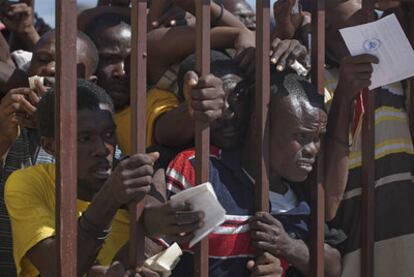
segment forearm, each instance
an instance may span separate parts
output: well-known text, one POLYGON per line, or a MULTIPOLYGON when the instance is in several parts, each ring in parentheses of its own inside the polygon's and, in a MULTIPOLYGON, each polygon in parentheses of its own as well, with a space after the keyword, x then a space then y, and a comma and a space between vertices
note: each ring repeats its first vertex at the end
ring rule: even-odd
POLYGON ((33 25, 32 27, 24 31, 25 32, 18 33, 19 36, 23 41, 30 51, 32 50, 34 46, 38 41, 40 37, 33 25))
POLYGON ((348 178, 349 152, 349 148, 348 144, 349 140, 349 128, 353 109, 352 104, 339 97, 334 96, 333 102, 331 108, 328 119, 325 149, 325 181, 324 185, 325 189, 326 207, 326 218, 328 221, 334 218, 343 196, 348 178))
MULTIPOLYGON (((247 28, 240 21, 239 19, 225 9, 224 8, 222 12, 222 7, 216 3, 215 2, 211 2, 210 8, 211 14, 210 19, 211 17, 211 24, 215 26, 227 26, 241 28, 247 28), (221 18, 218 20, 216 19, 221 18)), ((196 15, 196 6, 194 5, 195 1, 190 1, 185 3, 179 2, 181 1, 176 1, 177 5, 179 6, 183 9, 194 15, 196 15)))
POLYGON ((194 121, 190 115, 187 107, 187 103, 185 102, 178 107, 160 116, 158 120, 156 121, 154 129, 156 143, 159 144, 170 147, 179 147, 187 145, 191 143, 194 138, 194 121))
MULTIPOLYGON (((148 75, 150 83, 156 83, 170 66, 181 61, 195 52, 196 46, 196 28, 192 26, 178 26, 180 27, 168 28, 161 28, 153 30, 148 34, 148 64, 152 64, 148 69, 148 75)), ((210 34, 211 42, 211 48, 218 49, 234 48, 236 40, 243 30, 235 27, 217 27, 212 29, 210 34)))
MULTIPOLYGON (((301 240, 293 240, 292 246, 288 252, 283 256, 289 263, 306 276, 310 276, 310 254, 309 249, 305 243, 301 240)), ((340 255, 338 251, 325 244, 324 246, 325 274, 326 277, 335 277, 339 276, 341 272, 340 255)))
POLYGON ((101 248, 104 240, 96 238, 91 230, 94 229, 101 231, 110 229, 112 221, 120 205, 115 201, 109 187, 106 183, 93 199, 87 210, 83 213, 78 225, 78 275, 81 276, 87 272, 92 267, 101 248))

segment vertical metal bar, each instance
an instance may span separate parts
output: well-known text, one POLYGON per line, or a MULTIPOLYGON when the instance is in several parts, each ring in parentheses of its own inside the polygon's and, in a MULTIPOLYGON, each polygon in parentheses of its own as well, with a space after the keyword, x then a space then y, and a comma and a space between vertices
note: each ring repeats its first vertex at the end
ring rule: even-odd
MULTIPOLYGON (((311 190, 311 246, 310 251, 311 277, 324 277, 324 230, 325 214, 324 189, 322 183, 324 165, 322 155, 320 155, 317 160, 316 167, 309 178, 312 185, 311 190)), ((317 88, 319 94, 324 95, 325 51, 325 0, 313 0, 311 4, 312 14, 312 34, 311 59, 312 69, 311 76, 313 85, 317 88)))
MULTIPOLYGON (((411 78, 410 83, 410 94, 410 102, 409 119, 411 136, 413 144, 414 144, 414 78, 411 78)), ((414 46, 414 17, 410 16, 408 19, 408 24, 409 28, 408 33, 409 31, 409 39, 411 43, 412 46, 414 46)), ((414 12, 414 3, 407 3, 410 14, 414 12)))
MULTIPOLYGON (((363 117, 362 140, 362 169, 361 182, 362 186, 361 209, 361 232, 360 236, 361 242, 361 276, 368 277, 374 277, 374 250, 375 228, 375 94, 367 89, 363 90, 363 99, 365 108, 365 112, 363 117)), ((368 22, 373 21, 374 19, 374 0, 364 0, 362 3, 364 16, 368 22)))
MULTIPOLYGON (((196 51, 197 63, 196 68, 199 75, 206 76, 210 71, 210 0, 196 0, 196 27, 197 31, 196 42, 196 51)), ((197 184, 201 184, 209 180, 209 163, 210 129, 208 124, 197 121, 195 123, 195 136, 196 158, 196 180, 197 184)), ((194 272, 196 277, 208 277, 208 268, 209 264, 208 256, 209 252, 208 247, 208 236, 196 245, 194 261, 194 272)))
POLYGON ((269 134, 268 113, 270 98, 270 38, 270 0, 256 0, 256 18, 257 22, 256 39, 256 99, 255 103, 256 120, 255 124, 257 155, 255 159, 257 168, 255 192, 255 200, 256 210, 261 211, 269 211, 269 203, 268 199, 269 191, 269 179, 268 175, 269 169, 269 134))
MULTIPOLYGON (((130 78, 132 117, 131 123, 132 145, 132 153, 145 153, 146 108, 146 91, 147 77, 146 73, 147 59, 147 0, 132 0, 131 17, 132 39, 131 66, 131 74, 130 78)), ((130 232, 129 265, 131 269, 135 269, 137 265, 142 265, 145 259, 144 251, 145 247, 145 243, 143 222, 139 220, 144 208, 143 198, 142 201, 132 203, 130 207, 130 232)))
POLYGON ((56 93, 56 110, 55 135, 57 148, 56 165, 56 222, 57 244, 57 276, 66 277, 70 277, 77 276, 77 214, 76 210, 77 188, 77 110, 76 77, 76 37, 77 30, 76 21, 72 19, 76 16, 76 0, 58 0, 56 7, 56 66, 57 72, 56 93))

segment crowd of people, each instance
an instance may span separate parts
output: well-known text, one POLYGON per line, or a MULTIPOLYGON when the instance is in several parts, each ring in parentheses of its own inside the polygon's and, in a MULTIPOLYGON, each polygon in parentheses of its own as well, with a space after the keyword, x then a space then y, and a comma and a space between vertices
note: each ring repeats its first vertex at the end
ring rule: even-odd
MULTIPOLYGON (((98 1, 97 6, 79 13, 76 47, 77 91, 55 91, 56 32, 34 13, 29 1, 0 1, 0 276, 57 276, 56 260, 55 201, 55 99, 57 93, 77 94, 77 276, 164 276, 148 267, 128 268, 129 213, 128 204, 134 201, 144 201, 143 221, 146 258, 159 253, 175 242, 185 251, 171 276, 194 276, 194 248, 189 247, 189 242, 203 225, 205 214, 186 202, 180 203, 170 201, 171 196, 196 186, 194 135, 196 120, 210 124, 209 179, 218 200, 226 212, 225 221, 208 235, 210 276, 248 276, 297 277, 310 275, 310 175, 318 156, 322 159, 325 200, 325 275, 329 277, 342 276, 360 276, 361 227, 362 107, 361 91, 370 86, 374 65, 382 62, 373 54, 351 56, 339 32, 342 28, 356 26, 366 22, 361 0, 326 1, 326 42, 325 95, 320 95, 310 81, 310 76, 301 76, 291 65, 296 62, 310 70, 311 17, 309 0, 300 0, 296 11, 297 0, 279 0, 274 4, 270 46, 269 165, 269 211, 256 212, 254 202, 254 189, 257 172, 255 109, 255 10, 244 0, 215 0, 211 2, 211 45, 210 74, 201 77, 196 70, 196 44, 195 5, 193 0, 149 0, 147 35, 148 51, 147 56, 146 153, 133 154, 131 141, 130 71, 131 39, 130 0, 98 1)), ((414 180, 413 113, 410 109, 410 81, 405 80, 375 89, 375 219, 374 276, 379 277, 391 276, 410 277, 414 275, 414 264, 411 260, 414 249, 414 180)), ((414 14, 414 5, 408 1, 377 0, 374 15, 376 19, 395 13, 407 36, 414 38, 410 19, 414 14)))

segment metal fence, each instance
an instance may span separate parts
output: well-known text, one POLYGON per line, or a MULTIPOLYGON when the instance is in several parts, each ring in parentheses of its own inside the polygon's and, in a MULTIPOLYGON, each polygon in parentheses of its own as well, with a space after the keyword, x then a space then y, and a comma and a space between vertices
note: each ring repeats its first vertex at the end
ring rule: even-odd
MULTIPOLYGON (((76 276, 77 236, 76 205, 77 194, 76 189, 77 174, 76 169, 76 117, 76 94, 59 92, 76 90, 76 64, 73 58, 76 54, 76 23, 73 19, 76 14, 76 0, 56 0, 57 48, 57 117, 56 125, 57 134, 56 201, 58 276, 76 276)), ((257 210, 268 210, 268 195, 269 137, 266 119, 268 110, 270 87, 269 57, 270 37, 270 0, 256 0, 257 21, 256 42, 256 111, 259 111, 256 124, 257 166, 260 170, 256 179, 255 198, 257 210)), ((131 11, 132 26, 131 89, 131 104, 133 113, 132 129, 133 153, 145 152, 145 121, 146 75, 147 57, 146 53, 147 13, 147 0, 133 0, 131 11)), ((362 176, 363 192, 361 210, 362 219, 361 232, 361 276, 372 277, 374 265, 374 194, 375 172, 374 147, 374 127, 375 93, 364 94, 367 107, 363 122, 363 157, 362 176)), ((311 205, 312 209, 311 222, 311 277, 324 277, 324 190, 322 185, 323 171, 322 161, 318 158, 318 165, 310 177, 312 182, 311 205)), ((312 0, 312 69, 311 78, 321 95, 324 91, 325 31, 325 0, 312 0)), ((197 36, 197 70, 203 76, 209 73, 210 59, 210 0, 196 0, 197 36)), ((135 203, 130 206, 131 219, 130 268, 143 263, 144 257, 143 225, 139 220, 143 210, 143 203, 135 203)), ((208 181, 209 137, 209 125, 196 121, 195 136, 197 183, 208 181)), ((208 240, 204 239, 196 246, 195 276, 208 276, 208 240)), ((374 0, 363 0, 363 7, 367 20, 373 20, 374 0)), ((411 109, 410 122, 414 121, 413 109, 411 109)), ((414 40, 414 27, 412 27, 410 38, 414 40)), ((414 85, 411 85, 411 95, 414 95, 414 85)), ((414 97, 411 97, 411 106, 414 107, 414 97)), ((411 18, 411 26, 414 26, 414 18, 411 18)))

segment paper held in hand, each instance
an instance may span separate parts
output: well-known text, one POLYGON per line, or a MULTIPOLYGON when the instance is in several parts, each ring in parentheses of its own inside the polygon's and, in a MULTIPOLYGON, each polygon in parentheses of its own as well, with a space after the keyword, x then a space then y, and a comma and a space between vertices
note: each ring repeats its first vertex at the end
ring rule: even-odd
POLYGON ((182 254, 182 251, 176 242, 167 249, 149 258, 145 261, 145 265, 152 270, 158 272, 162 277, 166 277, 170 276, 172 271, 175 267, 179 261, 182 254))
POLYGON ((379 64, 373 65, 374 71, 371 80, 372 83, 369 89, 373 89, 403 80, 408 78, 414 76, 414 51, 399 22, 394 13, 374 22, 349 28, 341 29, 340 32, 352 56, 363 54, 372 54, 379 58, 379 64))
POLYGON ((224 222, 226 212, 218 201, 211 184, 208 182, 197 186, 183 191, 172 196, 170 200, 172 203, 181 202, 186 202, 192 205, 195 211, 200 211, 204 212, 204 223, 203 227, 198 230, 194 233, 195 237, 189 242, 189 247, 192 247, 210 233, 215 228, 224 222))

